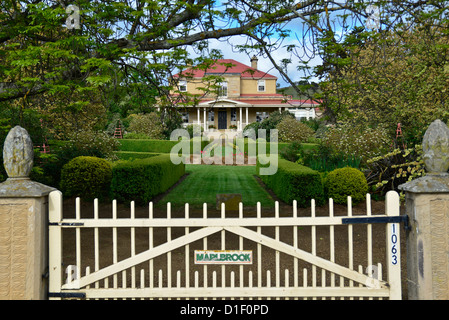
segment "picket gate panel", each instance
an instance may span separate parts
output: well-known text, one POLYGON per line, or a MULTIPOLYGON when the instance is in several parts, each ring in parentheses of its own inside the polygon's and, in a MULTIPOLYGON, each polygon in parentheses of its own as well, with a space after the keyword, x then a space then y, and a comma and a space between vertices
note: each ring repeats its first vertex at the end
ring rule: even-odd
MULTIPOLYGON (((188 203, 182 217, 172 217, 171 204, 167 205, 167 217, 154 217, 153 203, 148 204, 148 218, 136 218, 134 202, 131 202, 129 218, 117 218, 117 201, 112 201, 112 218, 100 218, 98 200, 94 200, 93 218, 81 218, 80 198, 76 199, 75 219, 64 219, 62 213, 62 192, 54 191, 49 196, 50 276, 50 292, 52 297, 59 298, 62 292, 66 296, 76 295, 91 299, 267 299, 271 298, 302 299, 375 299, 380 298, 401 299, 399 223, 386 223, 386 263, 373 266, 373 224, 366 224, 366 265, 354 267, 354 229, 352 224, 347 224, 347 258, 340 253, 341 243, 335 238, 336 228, 343 225, 343 219, 353 217, 351 198, 348 197, 347 216, 334 216, 333 200, 329 199, 329 216, 316 216, 315 200, 311 201, 310 216, 299 216, 295 201, 293 205, 293 211, 288 217, 284 212, 280 216, 279 203, 275 204, 273 217, 262 216, 260 203, 258 203, 255 217, 245 217, 243 207, 240 202, 238 217, 228 218, 223 203, 219 217, 210 217, 204 203, 202 217, 191 217, 188 203), (250 250, 254 256, 251 265, 194 265, 193 250, 250 250), (63 263, 62 237, 65 231, 75 232, 74 266, 63 263), (328 228, 329 258, 317 255, 322 241, 319 228, 328 228), (148 246, 146 250, 139 252, 139 230, 146 230, 148 246), (130 233, 127 248, 119 241, 119 234, 123 229, 130 233), (112 241, 107 246, 101 242, 100 234, 109 229, 112 241), (303 228, 308 230, 310 245, 309 249, 301 248, 304 238, 302 233, 303 228), (110 264, 105 266, 102 260, 105 245, 111 253, 110 264), (92 251, 93 259, 92 265, 86 266, 84 255, 87 250, 92 251), (227 239, 237 238, 237 247, 230 248, 227 239), (291 239, 286 243, 284 233, 287 229, 291 230, 291 239), (84 233, 90 229, 88 238, 91 243, 86 245, 84 233), (381 278, 386 270, 386 280, 381 278), (181 259, 181 263, 173 264, 181 259)), ((370 195, 366 199, 367 215, 357 215, 356 218, 399 216, 399 195, 394 192, 388 192, 384 215, 372 215, 370 195)))

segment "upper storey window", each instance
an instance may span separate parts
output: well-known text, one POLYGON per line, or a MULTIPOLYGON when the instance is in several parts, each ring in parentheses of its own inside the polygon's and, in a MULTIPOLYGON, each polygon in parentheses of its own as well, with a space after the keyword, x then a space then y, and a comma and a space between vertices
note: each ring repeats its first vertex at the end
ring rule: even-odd
POLYGON ((219 85, 218 92, 218 96, 221 97, 227 97, 228 95, 228 86, 227 82, 222 82, 217 85, 219 85))
POLYGON ((185 80, 180 80, 178 83, 178 88, 180 92, 187 92, 187 81, 185 80))
POLYGON ((265 80, 258 80, 258 92, 265 92, 265 80))

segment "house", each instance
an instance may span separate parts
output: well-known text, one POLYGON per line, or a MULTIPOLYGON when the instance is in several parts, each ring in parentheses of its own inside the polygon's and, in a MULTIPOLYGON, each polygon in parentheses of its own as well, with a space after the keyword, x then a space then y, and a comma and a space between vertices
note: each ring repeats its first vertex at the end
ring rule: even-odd
POLYGON ((287 110, 295 114, 297 118, 315 118, 315 109, 319 105, 313 101, 293 100, 276 92, 277 84, 277 77, 258 69, 258 58, 252 57, 250 66, 231 59, 224 59, 218 60, 206 70, 188 69, 173 76, 173 80, 177 83, 178 93, 181 97, 185 93, 198 97, 198 102, 191 106, 183 107, 181 111, 185 127, 189 124, 197 124, 202 126, 207 133, 212 127, 220 130, 232 128, 242 131, 246 125, 256 121, 260 122, 273 112, 287 110), (216 85, 216 89, 205 93, 207 77, 212 75, 219 76, 221 80, 216 85))

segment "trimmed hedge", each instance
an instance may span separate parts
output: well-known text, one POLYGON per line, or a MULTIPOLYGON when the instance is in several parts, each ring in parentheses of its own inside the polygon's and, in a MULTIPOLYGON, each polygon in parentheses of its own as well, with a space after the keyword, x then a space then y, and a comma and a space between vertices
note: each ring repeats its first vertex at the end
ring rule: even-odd
MULTIPOLYGON (((170 153, 173 147, 179 143, 179 141, 164 140, 144 139, 120 139, 121 146, 119 147, 120 151, 144 152, 163 153, 170 153)), ((201 144, 201 150, 210 142, 202 139, 201 144)), ((192 153, 193 147, 193 139, 191 139, 191 144, 190 148, 192 153)))
POLYGON ((278 169, 276 173, 272 175, 260 175, 258 170, 262 167, 268 167, 269 165, 264 165, 260 164, 258 156, 257 162, 256 171, 261 179, 280 199, 288 204, 292 204, 293 200, 297 200, 297 205, 300 207, 309 207, 312 199, 315 199, 316 205, 321 205, 325 203, 324 190, 322 180, 320 173, 307 167, 282 159, 278 159, 278 169))
POLYGON ((185 173, 185 165, 181 163, 177 165, 173 164, 170 159, 170 155, 166 154, 144 159, 139 159, 131 161, 120 161, 115 164, 112 169, 113 172, 111 186, 111 191, 114 198, 122 202, 128 202, 133 200, 140 204, 146 204, 155 196, 166 191, 182 177, 185 173))
POLYGON ((347 204, 347 197, 351 196, 354 204, 363 201, 365 198, 369 188, 365 175, 360 170, 349 167, 332 170, 327 176, 324 184, 328 197, 333 199, 336 204, 347 204))
POLYGON ((140 159, 148 158, 156 156, 161 155, 161 153, 147 152, 124 151, 123 151, 117 151, 113 153, 121 160, 125 160, 140 159))
POLYGON ((109 162, 101 158, 86 156, 80 156, 71 160, 62 167, 61 174, 60 189, 67 197, 76 196, 83 197, 89 200, 96 198, 103 199, 109 195, 110 186, 112 175, 111 166, 109 162))

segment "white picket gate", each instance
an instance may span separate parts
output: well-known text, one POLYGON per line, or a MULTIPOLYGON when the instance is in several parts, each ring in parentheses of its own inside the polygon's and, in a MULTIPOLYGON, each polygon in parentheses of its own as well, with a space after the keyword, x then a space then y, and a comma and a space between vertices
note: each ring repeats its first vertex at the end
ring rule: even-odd
POLYGON ((130 218, 117 218, 117 208, 114 200, 111 218, 99 218, 98 203, 95 202, 93 218, 81 219, 79 200, 75 219, 62 219, 62 193, 54 190, 49 196, 49 239, 50 246, 49 297, 53 299, 68 298, 103 299, 127 298, 176 299, 193 298, 197 299, 286 298, 329 298, 333 299, 358 298, 376 298, 401 299, 400 234, 400 207, 398 194, 392 191, 387 194, 384 215, 372 215, 370 198, 367 194, 367 215, 353 217, 350 197, 347 216, 334 216, 332 199, 329 203, 329 216, 316 216, 313 200, 310 217, 299 217, 294 202, 292 214, 280 213, 277 202, 273 216, 262 216, 260 206, 257 207, 257 214, 249 217, 244 216, 242 204, 236 217, 226 217, 224 205, 220 217, 210 217, 204 205, 202 217, 189 217, 189 208, 186 204, 185 217, 172 217, 170 204, 167 205, 167 217, 153 217, 153 208, 150 202, 147 218, 135 218, 135 206, 131 203, 130 218), (194 264, 196 250, 218 250, 222 253, 232 250, 252 252, 251 263, 233 265, 225 264, 194 264), (354 223, 366 223, 362 227, 366 232, 365 265, 354 268, 354 223), (63 261, 63 231, 75 232, 74 262, 63 261), (385 242, 381 244, 372 242, 373 224, 385 223, 385 242), (383 264, 374 265, 373 252, 380 248, 387 253, 383 264), (320 256, 317 249, 325 242, 330 250, 329 257, 320 256), (118 240, 119 230, 127 230, 129 239, 126 244, 118 240), (335 239, 336 227, 345 229, 345 239, 335 239), (324 227, 326 237, 317 239, 318 229, 322 233, 324 227), (91 255, 89 267, 84 260, 86 255, 91 255), (308 249, 300 247, 303 242, 308 242, 308 249), (144 230, 145 240, 137 233, 144 230), (147 247, 138 251, 144 241, 147 247), (100 234, 109 230, 106 235, 100 234))

